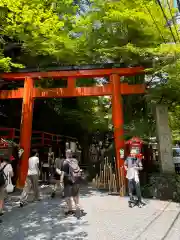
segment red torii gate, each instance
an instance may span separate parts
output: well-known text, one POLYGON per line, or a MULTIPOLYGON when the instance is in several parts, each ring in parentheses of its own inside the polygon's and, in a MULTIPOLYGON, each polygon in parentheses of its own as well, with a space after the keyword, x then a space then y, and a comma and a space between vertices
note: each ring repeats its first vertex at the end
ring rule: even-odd
POLYGON ((20 88, 16 90, 0 90, 0 99, 23 99, 22 105, 22 109, 20 141, 20 146, 24 148, 24 152, 21 163, 18 183, 19 187, 23 187, 25 182, 28 168, 28 160, 30 152, 32 130, 33 110, 34 98, 57 98, 66 97, 97 96, 112 95, 112 113, 114 128, 114 135, 116 151, 116 158, 118 169, 123 165, 123 159, 120 155, 120 149, 124 149, 123 115, 122 95, 133 94, 141 94, 145 92, 145 84, 128 85, 128 83, 120 83, 120 76, 131 76, 143 73, 143 67, 133 67, 131 68, 123 68, 101 69, 71 71, 66 71, 58 70, 60 71, 37 72, 9 73, 3 73, 0 77, 6 81, 24 81, 24 88, 20 88), (50 89, 34 88, 34 81, 43 78, 48 78, 50 77, 54 79, 65 78, 67 79, 67 88, 54 88, 50 89), (110 77, 110 82, 102 86, 82 87, 76 87, 76 78, 87 78, 90 77, 110 77))

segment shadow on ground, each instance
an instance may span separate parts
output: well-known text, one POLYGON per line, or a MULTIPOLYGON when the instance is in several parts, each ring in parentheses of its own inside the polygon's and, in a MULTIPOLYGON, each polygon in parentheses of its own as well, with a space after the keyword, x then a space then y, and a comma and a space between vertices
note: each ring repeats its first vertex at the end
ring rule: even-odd
MULTIPOLYGON (((87 220, 83 217, 79 219, 73 216, 69 217, 64 217, 64 211, 65 203, 58 196, 53 200, 48 196, 48 192, 46 189, 46 194, 41 202, 35 203, 31 203, 24 207, 25 208, 20 208, 16 206, 8 209, 8 202, 6 206, 8 212, 6 212, 3 218, 3 222, 0 226, 0 240, 35 240, 59 240, 59 239, 63 240, 77 239, 79 240, 84 239, 88 239, 88 234, 83 230, 84 226, 88 224, 87 220)), ((81 197, 86 197, 91 196, 95 194, 91 188, 87 187, 83 187, 81 193, 81 197)), ((9 205, 13 205, 12 201, 9 205)))
MULTIPOLYGON (((180 222, 179 217, 179 206, 172 202, 164 202, 157 200, 144 199, 149 204, 140 210, 137 206, 132 209, 128 208, 128 197, 120 198, 117 196, 109 196, 107 191, 98 191, 90 186, 85 186, 81 188, 82 205, 88 214, 80 219, 73 217, 64 218, 64 209, 65 205, 63 199, 62 201, 58 195, 53 201, 50 197, 51 188, 48 186, 41 189, 43 201, 36 203, 31 203, 20 209, 16 203, 12 201, 6 203, 7 211, 3 218, 3 222, 0 226, 0 240, 63 240, 106 239, 121 239, 125 240, 144 239, 178 239, 179 235, 179 227, 180 222), (7 207, 11 205, 11 209, 7 207), (160 237, 156 238, 156 236, 162 236, 160 237), (176 229, 178 233, 176 234, 176 229)), ((17 200, 19 196, 15 194, 10 196, 17 200)))

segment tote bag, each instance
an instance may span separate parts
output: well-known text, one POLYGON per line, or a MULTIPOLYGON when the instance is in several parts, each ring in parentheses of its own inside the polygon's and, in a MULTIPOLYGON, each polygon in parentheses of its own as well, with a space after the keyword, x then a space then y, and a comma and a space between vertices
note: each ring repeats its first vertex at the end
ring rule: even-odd
POLYGON ((7 184, 6 189, 7 193, 12 193, 14 191, 14 187, 11 181, 11 178, 8 172, 7 179, 7 184))

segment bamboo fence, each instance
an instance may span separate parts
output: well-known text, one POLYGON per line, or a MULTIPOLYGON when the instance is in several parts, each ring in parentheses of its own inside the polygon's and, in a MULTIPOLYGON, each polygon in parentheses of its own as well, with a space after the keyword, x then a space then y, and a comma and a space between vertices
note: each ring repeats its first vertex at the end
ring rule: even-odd
POLYGON ((100 165, 100 173, 96 175, 96 176, 93 180, 93 185, 97 188, 102 190, 103 189, 108 191, 110 195, 111 194, 115 194, 119 193, 121 197, 125 195, 126 188, 125 183, 124 172, 124 168, 122 167, 115 170, 117 171, 114 171, 111 163, 108 159, 109 158, 105 158, 104 163, 100 165))

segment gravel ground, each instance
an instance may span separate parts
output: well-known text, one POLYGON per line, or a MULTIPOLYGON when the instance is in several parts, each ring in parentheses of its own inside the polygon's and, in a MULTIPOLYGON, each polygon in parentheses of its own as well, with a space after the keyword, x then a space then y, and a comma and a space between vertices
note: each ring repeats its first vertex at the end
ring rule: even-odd
POLYGON ((52 200, 49 196, 49 188, 42 188, 42 201, 37 203, 30 203, 22 209, 18 207, 18 194, 11 196, 11 201, 9 200, 6 204, 6 212, 3 218, 3 222, 0 226, 0 240, 68 240, 72 239, 107 240, 164 240, 180 240, 180 207, 177 203, 154 200, 144 200, 148 203, 146 206, 140 209, 136 207, 132 208, 133 209, 128 208, 127 198, 121 198, 118 196, 111 196, 105 193, 98 192, 90 187, 83 187, 81 195, 81 204, 87 214, 78 220, 76 217, 64 217, 65 202, 58 197, 52 200))

